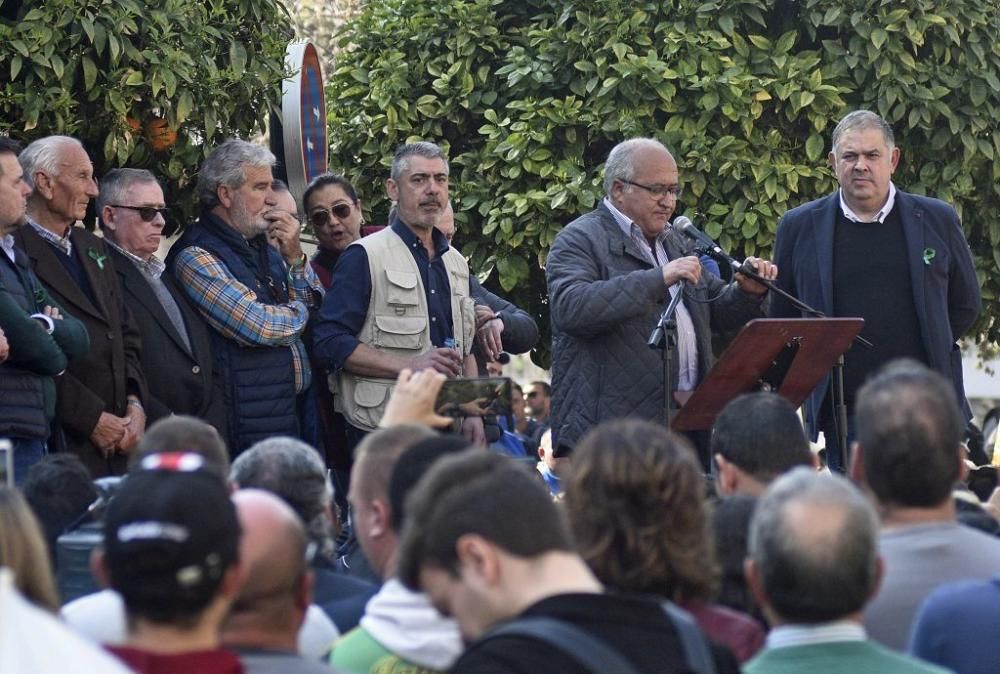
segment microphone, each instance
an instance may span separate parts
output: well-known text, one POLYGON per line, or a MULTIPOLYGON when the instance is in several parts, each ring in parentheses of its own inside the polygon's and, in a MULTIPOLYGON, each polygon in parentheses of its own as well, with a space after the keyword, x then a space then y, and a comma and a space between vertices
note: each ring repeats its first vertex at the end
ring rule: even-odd
POLYGON ((711 238, 696 227, 690 219, 685 216, 678 216, 673 222, 673 226, 685 236, 693 241, 709 255, 730 265, 735 271, 757 273, 757 268, 747 262, 741 263, 730 256, 711 238))
POLYGON ((716 242, 703 232, 697 228, 689 218, 685 216, 678 216, 673 222, 673 227, 700 246, 705 249, 711 254, 720 256, 727 260, 731 260, 716 242))

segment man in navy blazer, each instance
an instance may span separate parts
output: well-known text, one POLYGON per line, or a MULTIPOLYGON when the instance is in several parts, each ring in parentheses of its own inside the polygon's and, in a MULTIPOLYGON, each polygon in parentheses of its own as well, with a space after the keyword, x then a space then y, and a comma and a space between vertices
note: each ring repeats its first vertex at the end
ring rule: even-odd
MULTIPOLYGON (((849 113, 835 127, 829 159, 840 185, 838 192, 786 212, 778 226, 774 259, 781 271, 778 286, 829 316, 862 317, 866 322, 861 334, 874 344, 869 350, 855 344, 845 356, 845 400, 851 417, 854 397, 866 377, 884 363, 899 357, 913 357, 952 380, 968 420, 972 416, 964 395, 960 349, 956 343, 977 318, 982 300, 971 254, 954 207, 940 200, 902 192, 890 180, 900 158, 891 127, 876 113, 861 110, 849 113)), ((829 447, 836 442, 829 375, 819 384, 805 404, 806 421, 813 438, 823 430, 829 447)), ((800 317, 802 313, 784 298, 772 297, 772 317, 800 317)), ((831 468, 842 469, 836 452, 829 452, 831 468)))

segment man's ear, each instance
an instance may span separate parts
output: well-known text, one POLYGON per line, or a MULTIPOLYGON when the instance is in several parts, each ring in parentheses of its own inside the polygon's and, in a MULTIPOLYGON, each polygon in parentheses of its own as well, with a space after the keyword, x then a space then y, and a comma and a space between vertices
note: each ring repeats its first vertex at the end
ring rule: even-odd
POLYGON ((116 225, 114 221, 114 210, 110 205, 105 205, 100 213, 100 217, 104 227, 108 230, 112 231, 116 231, 116 225))
POLYGON ((851 453, 848 472, 851 480, 859 485, 866 485, 864 469, 863 454, 864 450, 860 442, 854 441, 851 446, 851 453))
POLYGON ((303 575, 300 581, 295 595, 296 607, 304 613, 312 602, 313 594, 315 583, 315 573, 311 570, 307 570, 303 575))
POLYGON ((734 466, 719 453, 715 453, 714 457, 717 465, 716 482, 719 493, 724 496, 732 495, 736 490, 737 476, 734 466))
POLYGON ((32 179, 33 181, 33 192, 37 193, 45 199, 48 200, 52 198, 53 194, 52 185, 54 180, 50 176, 42 171, 36 171, 32 179))
POLYGON ((391 514, 389 505, 387 501, 382 499, 373 499, 370 503, 371 520, 368 523, 370 529, 369 533, 370 537, 375 538, 383 536, 385 533, 391 530, 391 514))
POLYGON ((456 552, 460 568, 488 586, 494 586, 498 584, 501 578, 500 561, 495 546, 477 534, 465 534, 456 541, 456 552))
POLYGON ((958 444, 958 453, 957 458, 959 465, 958 481, 963 482, 967 481, 969 468, 966 458, 966 447, 964 442, 958 444))
POLYGON ((222 206, 227 210, 231 208, 233 204, 233 194, 234 190, 228 185, 219 185, 217 188, 217 196, 222 206))
POLYGON ((866 604, 877 596, 878 593, 881 588, 885 572, 885 562, 883 557, 879 555, 876 562, 876 569, 875 578, 873 584, 866 602, 866 604))
POLYGON ((92 550, 90 557, 90 569, 93 577, 102 589, 106 589, 110 588, 110 576, 108 571, 106 557, 102 546, 98 546, 92 550))
POLYGON ((245 570, 243 565, 239 561, 235 561, 226 571, 217 593, 220 596, 225 596, 235 599, 241 590, 246 578, 245 570))
POLYGON ((758 606, 763 607, 767 605, 767 596, 759 570, 754 560, 748 557, 744 561, 744 573, 745 579, 753 597, 758 606))
POLYGON ((390 178, 386 180, 386 192, 391 201, 397 202, 399 193, 398 185, 394 179, 390 178))

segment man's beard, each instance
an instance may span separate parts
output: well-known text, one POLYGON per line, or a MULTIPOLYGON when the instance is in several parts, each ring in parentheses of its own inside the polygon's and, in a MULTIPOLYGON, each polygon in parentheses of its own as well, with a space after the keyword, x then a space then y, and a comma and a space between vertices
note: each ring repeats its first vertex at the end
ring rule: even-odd
POLYGON ((251 239, 267 231, 269 224, 262 216, 253 217, 246 208, 243 199, 235 198, 229 214, 233 227, 248 239, 251 239))

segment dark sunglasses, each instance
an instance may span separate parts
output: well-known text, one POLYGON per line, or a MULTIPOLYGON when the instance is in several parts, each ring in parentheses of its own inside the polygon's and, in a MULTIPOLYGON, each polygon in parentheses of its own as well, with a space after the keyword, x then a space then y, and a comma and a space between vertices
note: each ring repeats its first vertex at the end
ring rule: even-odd
POLYGON ((331 209, 319 209, 310 213, 308 217, 310 223, 315 226, 320 227, 325 227, 330 223, 331 215, 343 220, 351 214, 351 205, 342 203, 334 205, 331 209))
POLYGON ((147 206, 134 206, 114 204, 108 204, 112 207, 117 208, 122 208, 137 211, 142 221, 147 222, 152 222, 155 218, 157 214, 160 214, 165 220, 169 214, 169 208, 159 208, 147 206))

